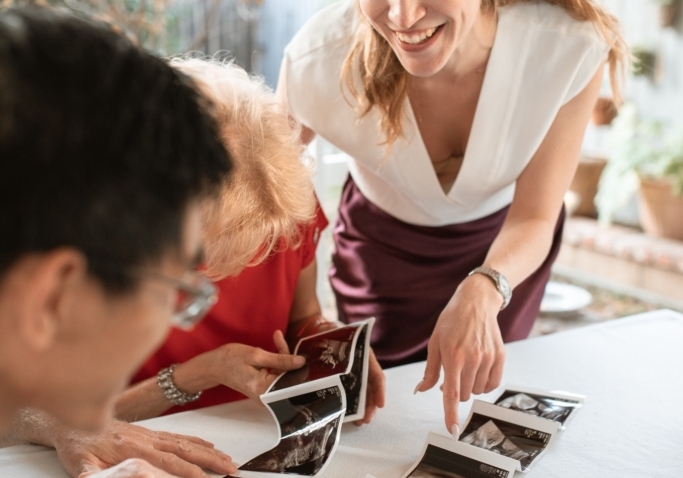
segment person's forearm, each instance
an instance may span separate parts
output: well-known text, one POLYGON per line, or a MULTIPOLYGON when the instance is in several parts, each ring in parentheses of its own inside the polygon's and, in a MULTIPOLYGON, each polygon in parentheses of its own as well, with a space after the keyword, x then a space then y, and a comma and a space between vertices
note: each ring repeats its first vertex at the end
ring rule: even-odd
POLYGON ((489 250, 483 265, 499 271, 506 277, 512 288, 516 287, 541 266, 550 251, 556 225, 556 218, 553 222, 541 219, 532 218, 505 224, 489 250))
MULTIPOLYGON (((157 383, 157 378, 153 377, 136 384, 124 391, 117 400, 115 414, 118 419, 126 421, 136 421, 156 417, 160 415, 173 406, 163 393, 157 383)), ((173 373, 173 381, 177 388, 188 395, 211 388, 219 384, 211 376, 208 365, 203 365, 203 356, 201 355, 178 366, 173 373)))
POLYGON ((23 409, 18 411, 8 430, 0 436, 0 448, 23 444, 34 444, 54 447, 53 439, 55 434, 64 427, 58 421, 42 411, 34 409, 23 409))

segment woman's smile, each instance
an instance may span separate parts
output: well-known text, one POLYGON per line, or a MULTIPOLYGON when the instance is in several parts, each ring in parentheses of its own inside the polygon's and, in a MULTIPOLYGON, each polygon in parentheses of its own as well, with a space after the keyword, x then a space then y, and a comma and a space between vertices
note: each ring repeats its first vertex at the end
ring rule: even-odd
POLYGON ((392 30, 397 40, 396 44, 402 49, 407 52, 415 52, 424 50, 436 42, 438 37, 439 37, 444 25, 443 24, 426 29, 403 32, 392 30))

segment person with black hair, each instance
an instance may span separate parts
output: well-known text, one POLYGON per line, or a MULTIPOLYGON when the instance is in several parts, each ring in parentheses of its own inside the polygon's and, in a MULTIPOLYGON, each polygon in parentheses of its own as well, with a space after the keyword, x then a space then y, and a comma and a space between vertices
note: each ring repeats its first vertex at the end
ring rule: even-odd
MULTIPOLYGON (((18 435, 16 414, 29 413, 28 407, 44 410, 63 426, 92 431, 103 429, 112 414, 114 401, 133 371, 164 338, 170 323, 190 325, 215 301, 215 288, 194 269, 201 258, 201 204, 230 174, 232 163, 204 103, 188 78, 108 29, 45 9, 0 9, 0 243, 0 435, 18 435)), ((151 457, 163 463, 176 448, 198 457, 194 462, 224 474, 235 471, 230 458, 200 439, 148 431, 151 457)), ((171 476, 136 459, 106 471, 106 476, 171 476)))

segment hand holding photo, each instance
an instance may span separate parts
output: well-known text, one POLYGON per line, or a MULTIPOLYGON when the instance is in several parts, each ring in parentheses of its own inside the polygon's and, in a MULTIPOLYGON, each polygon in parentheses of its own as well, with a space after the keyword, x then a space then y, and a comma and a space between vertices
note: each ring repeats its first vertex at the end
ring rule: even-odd
POLYGON ((327 331, 301 339, 295 349, 294 354, 301 355, 306 358, 306 364, 299 369, 284 373, 273 382, 267 394, 331 376, 339 375, 346 395, 347 408, 344 422, 363 419, 364 415, 367 390, 369 359, 368 355, 370 335, 374 319, 373 318, 343 327, 327 331))

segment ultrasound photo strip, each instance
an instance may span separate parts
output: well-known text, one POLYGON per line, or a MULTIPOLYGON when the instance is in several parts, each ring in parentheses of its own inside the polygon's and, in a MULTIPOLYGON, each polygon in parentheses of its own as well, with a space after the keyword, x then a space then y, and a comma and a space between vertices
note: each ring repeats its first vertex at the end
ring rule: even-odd
POLYGON ((475 400, 467 421, 462 430, 459 441, 486 450, 490 453, 502 455, 516 460, 518 471, 527 472, 536 463, 558 435, 561 425, 557 422, 520 412, 477 400, 475 400))
POLYGON ((278 440, 275 446, 240 466, 234 477, 262 477, 280 474, 314 476, 320 473, 326 468, 338 446, 346 405, 345 395, 339 374, 312 382, 262 395, 262 400, 273 416, 278 427, 278 440))
POLYGON ((511 386, 506 386, 502 392, 494 402, 494 404, 502 407, 559 422, 563 431, 569 422, 574 418, 584 403, 586 396, 564 392, 551 392, 527 387, 511 386))
POLYGON ((429 478, 433 477, 444 478, 512 478, 517 467, 517 461, 455 440, 450 437, 447 437, 430 432, 425 443, 420 457, 416 462, 402 478, 429 478))
POLYGON ((300 340, 293 353, 306 357, 307 361, 305 365, 297 370, 287 372, 278 377, 273 383, 266 394, 312 382, 326 377, 339 375, 346 394, 347 409, 344 421, 348 422, 363 419, 365 414, 369 361, 370 336, 374 322, 374 317, 366 320, 306 337, 300 340))

